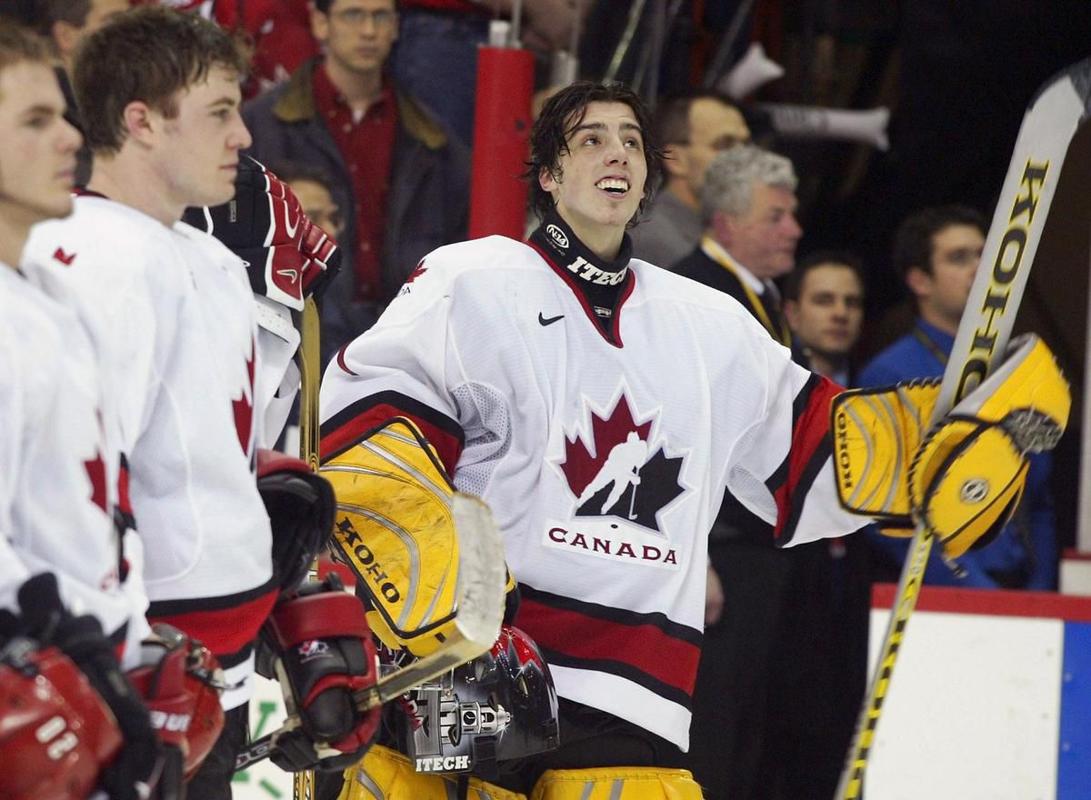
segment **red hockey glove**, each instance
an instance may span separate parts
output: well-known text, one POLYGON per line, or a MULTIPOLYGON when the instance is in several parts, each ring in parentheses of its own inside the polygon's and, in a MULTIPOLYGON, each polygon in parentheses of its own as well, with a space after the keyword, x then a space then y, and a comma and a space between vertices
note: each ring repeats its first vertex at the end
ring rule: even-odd
POLYGON ((258 294, 297 310, 302 310, 305 296, 319 293, 339 266, 340 255, 330 237, 306 217, 294 192, 259 162, 244 155, 240 161, 233 199, 220 207, 187 209, 183 217, 185 222, 216 237, 246 263, 252 289, 258 294))
POLYGON ((332 534, 336 503, 332 487, 325 478, 311 471, 306 463, 299 459, 276 451, 262 449, 258 451, 257 485, 271 523, 273 536, 273 567, 282 592, 295 592, 306 577, 311 565, 325 548, 332 534))
POLYGON ((50 572, 32 577, 20 588, 18 596, 25 633, 45 646, 55 647, 72 661, 112 713, 124 742, 118 753, 101 770, 99 784, 113 800, 137 800, 148 795, 149 789, 158 777, 162 763, 159 744, 142 700, 122 671, 111 643, 104 635, 98 620, 91 616, 73 616, 64 608, 59 595, 55 576, 50 572))
POLYGON ((321 583, 307 584, 295 595, 278 603, 262 630, 265 670, 271 654, 289 712, 299 714, 301 727, 277 739, 271 759, 284 770, 297 771, 307 769, 342 770, 361 759, 378 731, 381 714, 380 707, 363 713, 356 708, 352 693, 375 685, 377 666, 375 651, 361 600, 343 590, 339 577, 331 574, 321 583))
POLYGON ((165 748, 177 762, 185 779, 192 777, 212 748, 223 728, 224 715, 220 700, 224 685, 223 673, 216 658, 207 648, 171 626, 160 623, 154 626, 154 635, 142 643, 141 657, 145 663, 126 674, 149 708, 151 722, 165 748))
POLYGON ((0 762, 4 767, 2 780, 3 797, 12 800, 38 800, 42 798, 87 797, 93 793, 103 766, 113 760, 124 744, 122 735, 111 712, 80 670, 56 648, 43 648, 31 639, 14 638, 0 649, 0 762))

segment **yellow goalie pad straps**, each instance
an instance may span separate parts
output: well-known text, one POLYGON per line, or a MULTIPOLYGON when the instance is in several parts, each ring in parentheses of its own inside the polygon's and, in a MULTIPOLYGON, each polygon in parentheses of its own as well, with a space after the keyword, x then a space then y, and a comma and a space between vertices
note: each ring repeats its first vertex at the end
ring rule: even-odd
POLYGON ((454 623, 459 563, 458 541, 451 512, 452 488, 440 460, 414 424, 405 418, 394 418, 355 446, 324 463, 319 472, 332 484, 338 501, 332 541, 342 560, 351 568, 372 599, 372 609, 367 615, 371 629, 390 649, 406 648, 419 658, 437 650, 454 623))
POLYGON ((562 770, 546 770, 535 785, 529 800, 701 800, 703 795, 700 787, 688 770, 648 767, 607 767, 590 769, 562 770))
POLYGON ((831 428, 833 435, 837 491, 842 506, 852 512, 874 517, 903 528, 912 528, 911 508, 908 490, 908 467, 926 433, 939 391, 938 379, 901 384, 895 387, 849 390, 836 396, 831 405, 831 428))
MULTIPOLYGON (((374 745, 360 762, 344 772, 344 783, 337 800, 455 800, 459 797, 456 779, 446 776, 417 773, 404 755, 383 746, 374 745)), ((526 800, 525 795, 509 791, 472 777, 466 794, 467 800, 526 800)))

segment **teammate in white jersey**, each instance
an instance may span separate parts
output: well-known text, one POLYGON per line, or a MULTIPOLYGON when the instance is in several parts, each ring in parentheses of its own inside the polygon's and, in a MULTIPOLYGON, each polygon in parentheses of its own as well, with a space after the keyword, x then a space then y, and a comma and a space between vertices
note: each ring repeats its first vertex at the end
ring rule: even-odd
MULTIPOLYGON (((365 462, 381 447, 368 438, 396 416, 410 421, 422 433, 459 489, 480 495, 492 507, 505 539, 506 556, 522 597, 515 623, 540 645, 560 695, 560 749, 499 768, 501 785, 551 799, 587 797, 598 782, 603 796, 692 798, 701 794, 687 771, 668 768, 688 745, 690 703, 702 637, 708 533, 726 489, 771 524, 780 546, 851 533, 865 522, 841 509, 836 495, 830 436, 830 403, 840 388, 800 367, 734 299, 631 257, 626 231, 660 172, 660 151, 647 140, 646 110, 624 86, 581 83, 568 87, 549 100, 532 132, 531 183, 542 223, 526 244, 497 236, 441 248, 426 256, 375 326, 341 350, 327 369, 322 386, 322 456, 340 501, 335 533, 366 525, 372 498, 365 462)), ((377 747, 347 776, 343 798, 444 797, 444 784, 428 776, 394 786, 398 755, 377 747)), ((380 611, 392 589, 380 580, 385 554, 371 551, 361 560, 342 547, 380 611)), ((420 577, 426 586, 430 565, 421 556, 420 577)), ((490 795, 510 797, 494 785, 490 795)))
MULTIPOLYGON (((237 41, 208 20, 151 6, 119 15, 85 41, 74 68, 74 86, 94 160, 92 177, 71 218, 39 227, 27 252, 27 266, 43 282, 61 283, 83 302, 80 310, 107 372, 117 412, 106 420, 107 431, 129 469, 132 521, 144 545, 144 575, 152 620, 170 623, 209 646, 225 667, 227 723, 215 749, 188 786, 191 797, 228 798, 236 751, 245 743, 255 640, 277 602, 290 603, 274 570, 271 526, 254 476, 265 411, 255 385, 280 386, 280 378, 263 378, 254 299, 243 262, 216 239, 179 221, 187 206, 219 206, 234 197, 240 152, 251 140, 239 114, 240 88, 247 61, 237 41)), ((347 687, 375 677, 366 660, 360 667, 331 669, 324 685, 347 696, 347 687)), ((349 708, 331 729, 350 751, 360 745, 362 718, 349 708)), ((292 634, 335 643, 335 629, 317 632, 298 621, 292 634)), ((308 715, 311 697, 299 699, 306 734, 318 725, 308 715)), ((355 620, 345 634, 362 653, 364 645, 355 633, 363 623, 355 620)))
POLYGON ((30 227, 41 220, 66 216, 71 210, 71 188, 81 136, 63 119, 64 101, 43 42, 5 20, 0 25, 0 460, 0 683, 0 762, 4 765, 0 783, 16 797, 53 796, 100 787, 119 800, 137 798, 156 768, 158 744, 146 710, 123 674, 117 656, 136 664, 139 641, 148 631, 138 586, 126 585, 126 566, 113 516, 116 496, 105 460, 106 446, 101 419, 102 401, 94 353, 77 316, 30 284, 17 269, 30 227), (47 716, 34 718, 37 703, 53 703, 47 716))

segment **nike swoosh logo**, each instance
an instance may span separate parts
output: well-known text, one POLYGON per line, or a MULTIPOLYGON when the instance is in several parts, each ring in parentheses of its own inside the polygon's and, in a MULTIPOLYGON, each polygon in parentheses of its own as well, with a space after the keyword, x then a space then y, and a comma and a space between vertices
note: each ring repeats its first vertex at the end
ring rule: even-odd
POLYGON ((564 315, 559 315, 554 317, 546 318, 540 311, 538 319, 540 325, 544 326, 548 326, 562 319, 563 319, 564 315))

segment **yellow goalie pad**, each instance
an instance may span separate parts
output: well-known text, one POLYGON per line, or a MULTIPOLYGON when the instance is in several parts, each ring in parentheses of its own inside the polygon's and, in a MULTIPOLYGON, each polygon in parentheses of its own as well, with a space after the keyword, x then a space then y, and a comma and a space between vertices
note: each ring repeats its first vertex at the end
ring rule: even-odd
MULTIPOLYGON (((407 757, 386 747, 374 745, 360 762, 344 772, 344 783, 337 800, 448 800, 457 795, 457 778, 415 772, 407 757)), ((504 789, 470 776, 466 796, 468 800, 527 800, 524 795, 504 789)))
POLYGON ((455 622, 459 558, 458 542, 451 510, 452 487, 438 456, 411 421, 396 417, 360 443, 326 462, 319 471, 333 486, 338 502, 332 542, 341 559, 351 568, 371 598, 373 609, 366 614, 372 631, 388 648, 405 648, 418 657, 429 655, 439 648, 455 622))
POLYGON ((648 767, 606 767, 590 769, 562 770, 546 770, 535 785, 529 800, 701 800, 703 795, 700 787, 688 770, 648 767))

